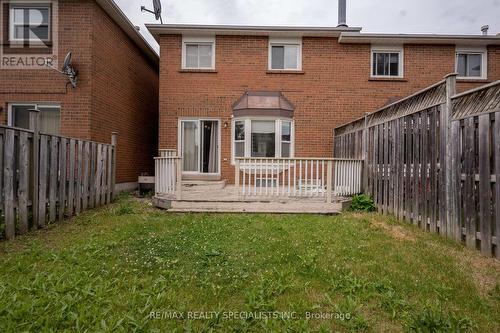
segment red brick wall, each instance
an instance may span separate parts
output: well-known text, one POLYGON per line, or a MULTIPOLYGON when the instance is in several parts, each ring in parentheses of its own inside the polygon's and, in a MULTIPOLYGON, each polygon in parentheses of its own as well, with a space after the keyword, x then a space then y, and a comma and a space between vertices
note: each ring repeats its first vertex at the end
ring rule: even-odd
POLYGON ((0 69, 0 123, 7 123, 7 104, 14 102, 49 102, 61 104, 61 135, 89 139, 109 143, 112 131, 119 131, 118 148, 117 182, 128 182, 137 181, 137 176, 143 172, 153 173, 152 158, 155 154, 157 138, 156 129, 158 90, 158 73, 156 69, 125 34, 93 0, 59 0, 58 56, 61 61, 70 49, 73 53, 73 64, 79 72, 77 89, 66 88, 66 78, 57 72, 50 70, 10 70, 0 69))
POLYGON ((158 71, 157 66, 153 65, 129 39, 126 35, 99 6, 95 4, 94 9, 93 27, 92 114, 91 132, 93 140, 109 142, 112 131, 119 132, 118 140, 117 157, 118 162, 117 177, 121 182, 137 182, 137 176, 144 172, 153 175, 154 162, 153 158, 157 153, 158 93, 158 71))
POLYGON ((0 113, 0 119, 2 123, 7 123, 7 104, 14 102, 53 102, 61 105, 61 135, 90 139, 91 87, 91 39, 92 33, 91 24, 92 20, 91 1, 61 0, 59 4, 59 25, 58 38, 59 48, 58 58, 60 62, 70 49, 73 53, 73 63, 79 72, 79 84, 77 89, 66 88, 66 77, 50 69, 36 70, 12 69, 0 69, 0 105, 3 109, 0 113))
MULTIPOLYGON (((160 40, 161 55, 160 66, 160 112, 159 147, 177 149, 177 117, 217 117, 228 124, 228 128, 222 128, 222 178, 232 179, 234 171, 230 164, 231 152, 231 105, 247 90, 264 90, 281 91, 295 106, 295 157, 331 157, 332 151, 333 128, 375 110, 392 98, 405 96, 443 79, 446 74, 454 72, 455 60, 455 47, 448 45, 405 45, 404 50, 404 80, 396 81, 370 80, 370 45, 354 45, 338 44, 335 38, 303 38, 303 74, 268 74, 268 38, 247 36, 216 36, 216 73, 181 73, 181 35, 163 35, 160 40)), ((500 79, 500 51, 497 47, 489 49, 489 80, 500 79)), ((470 88, 475 84, 459 83, 459 90, 470 88)))

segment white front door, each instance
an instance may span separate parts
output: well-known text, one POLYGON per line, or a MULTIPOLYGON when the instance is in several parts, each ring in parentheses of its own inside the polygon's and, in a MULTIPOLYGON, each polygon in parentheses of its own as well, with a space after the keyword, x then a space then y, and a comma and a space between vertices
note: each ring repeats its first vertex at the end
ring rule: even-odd
POLYGON ((220 151, 219 147, 220 129, 220 124, 219 120, 201 119, 189 120, 181 120, 179 128, 180 130, 180 149, 182 158, 183 172, 187 174, 220 174, 220 151))

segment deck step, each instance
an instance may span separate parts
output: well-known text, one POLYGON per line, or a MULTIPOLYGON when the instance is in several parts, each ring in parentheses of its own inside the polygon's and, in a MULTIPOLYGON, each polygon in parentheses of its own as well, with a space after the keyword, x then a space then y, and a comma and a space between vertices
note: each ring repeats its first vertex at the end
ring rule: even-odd
POLYGON ((309 202, 305 203, 297 202, 288 202, 284 203, 276 202, 233 202, 229 201, 211 202, 180 200, 182 201, 171 201, 169 206, 163 207, 168 209, 172 212, 207 212, 230 213, 242 212, 247 213, 283 213, 300 214, 304 213, 323 214, 337 214, 341 212, 343 207, 343 203, 331 203, 309 202))

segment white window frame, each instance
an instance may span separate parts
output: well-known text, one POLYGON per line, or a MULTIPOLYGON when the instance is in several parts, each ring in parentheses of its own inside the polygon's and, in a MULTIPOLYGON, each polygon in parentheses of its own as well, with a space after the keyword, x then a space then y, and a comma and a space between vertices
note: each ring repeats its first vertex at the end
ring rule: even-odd
POLYGON ((277 38, 269 37, 268 52, 268 70, 273 71, 302 71, 302 38, 277 38), (272 66, 272 47, 275 46, 298 46, 297 63, 297 68, 293 68, 273 69, 272 66))
POLYGON ((245 125, 245 141, 244 158, 251 158, 251 121, 275 121, 275 158, 281 158, 282 148, 282 122, 290 122, 291 126, 290 141, 285 141, 290 143, 290 157, 285 158, 293 158, 295 153, 295 134, 294 119, 290 118, 274 117, 240 117, 232 119, 231 134, 231 164, 235 165, 235 123, 239 121, 243 121, 245 125))
MULTIPOLYGON (((45 108, 59 108, 59 112, 61 117, 61 105, 56 103, 46 103, 26 102, 15 102, 11 103, 8 103, 8 126, 14 127, 14 124, 13 107, 20 106, 33 106, 34 109, 38 109, 38 111, 40 107, 45 108)), ((61 128, 61 124, 59 124, 59 133, 61 128)))
POLYGON ((187 36, 183 36, 182 43, 182 55, 181 64, 182 62, 181 68, 187 70, 215 70, 216 47, 216 43, 215 36, 208 36, 197 37, 187 36), (186 55, 187 57, 186 48, 187 45, 212 45, 212 61, 210 67, 188 67, 186 63, 186 55))
POLYGON ((475 48, 461 47, 457 47, 455 53, 455 70, 458 74, 458 54, 478 54, 482 56, 481 67, 481 76, 458 76, 457 79, 472 80, 486 80, 488 71, 487 66, 488 61, 487 60, 488 53, 486 48, 475 48))
MULTIPOLYGON (((208 117, 203 118, 191 117, 183 117, 178 119, 177 147, 179 153, 182 155, 183 144, 182 137, 182 122, 197 122, 199 130, 201 128, 201 121, 213 121, 218 123, 218 143, 217 141, 218 149, 218 173, 204 173, 200 171, 200 166, 198 162, 198 171, 182 171, 182 174, 187 175, 199 175, 216 176, 220 176, 222 167, 221 162, 221 158, 222 154, 221 149, 221 142, 222 130, 221 126, 222 122, 220 118, 208 117)), ((199 142, 199 150, 198 152, 200 160, 201 158, 201 142, 199 142)), ((185 164, 184 163, 183 156, 181 156, 181 165, 185 164)))
POLYGON ((370 77, 375 78, 404 78, 404 46, 372 46, 370 54, 370 77), (399 66, 398 67, 398 76, 390 75, 373 75, 374 67, 374 63, 373 59, 375 53, 398 53, 399 56, 398 61, 399 66))
MULTIPOLYGON (((27 2, 15 2, 10 4, 9 9, 9 41, 16 42, 24 42, 22 41, 36 42, 38 41, 47 42, 51 41, 52 21, 51 19, 52 15, 52 10, 50 4, 46 2, 29 1, 27 2), (43 39, 35 38, 37 39, 25 38, 15 38, 15 26, 19 26, 19 24, 15 24, 14 19, 15 18, 14 13, 14 9, 48 9, 48 24, 47 22, 48 30, 48 39, 43 39)), ((21 25, 24 26, 25 24, 21 25)))

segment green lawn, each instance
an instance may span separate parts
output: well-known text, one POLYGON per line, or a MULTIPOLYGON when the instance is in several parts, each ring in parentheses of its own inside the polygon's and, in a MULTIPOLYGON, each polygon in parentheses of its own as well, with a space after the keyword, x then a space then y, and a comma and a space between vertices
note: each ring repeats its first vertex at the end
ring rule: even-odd
POLYGON ((339 216, 293 215, 205 214, 174 214, 154 209, 148 202, 124 197, 110 207, 85 213, 67 223, 0 245, 0 332, 43 331, 178 331, 297 332, 320 331, 461 331, 500 332, 500 263, 413 227, 377 214, 346 214, 339 216), (307 320, 308 312, 315 317, 307 320))

